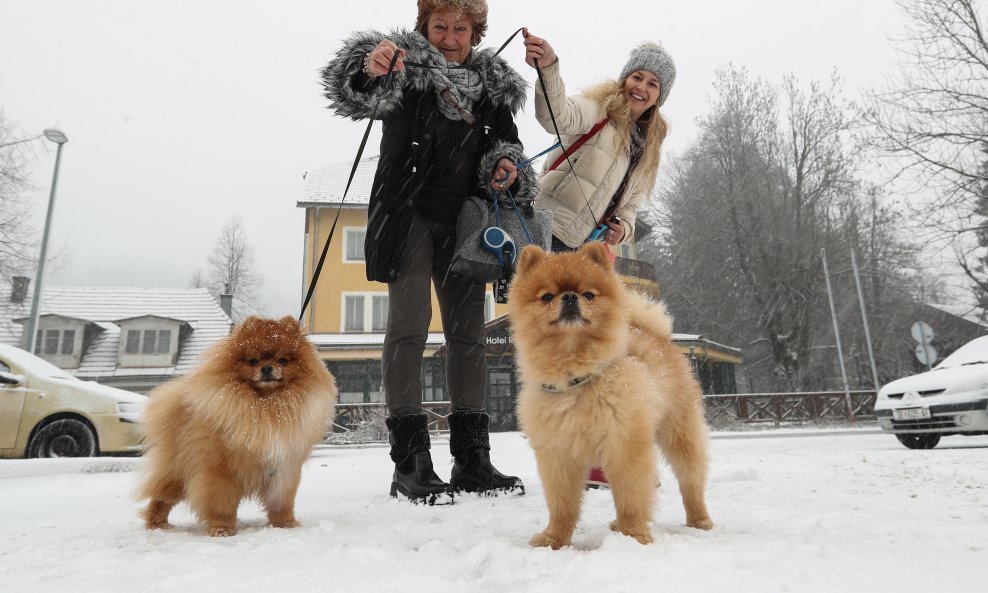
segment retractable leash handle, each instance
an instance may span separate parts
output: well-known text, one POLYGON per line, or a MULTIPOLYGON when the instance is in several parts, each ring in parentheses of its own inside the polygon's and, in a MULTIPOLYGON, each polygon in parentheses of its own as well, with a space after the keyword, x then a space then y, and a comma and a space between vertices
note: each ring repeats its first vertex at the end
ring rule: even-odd
POLYGON ((600 241, 605 241, 606 237, 606 232, 609 228, 606 223, 601 223, 592 230, 585 242, 600 241))

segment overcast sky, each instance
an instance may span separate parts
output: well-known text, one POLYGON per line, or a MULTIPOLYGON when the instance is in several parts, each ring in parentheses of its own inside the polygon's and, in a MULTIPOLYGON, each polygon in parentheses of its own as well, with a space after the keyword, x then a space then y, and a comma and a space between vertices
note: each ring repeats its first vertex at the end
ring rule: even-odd
MULTIPOLYGON (((266 314, 297 316, 302 293, 303 212, 297 208, 305 171, 353 159, 365 124, 333 117, 322 97, 317 73, 349 32, 373 28, 384 31, 414 25, 417 3, 412 0, 341 1, 331 0, 0 0, 0 105, 26 136, 56 125, 70 138, 63 151, 50 249, 63 249, 61 264, 47 279, 48 284, 165 287, 187 287, 196 269, 202 269, 223 225, 234 215, 241 216, 255 253, 266 314)), ((486 46, 497 47, 521 25, 552 42, 561 58, 564 78, 572 91, 619 73, 631 48, 646 39, 663 42, 676 61, 679 76, 663 110, 673 127, 665 151, 681 151, 693 140, 695 119, 704 112, 715 69, 734 63, 777 83, 790 71, 806 82, 826 79, 835 67, 846 79, 849 94, 880 82, 894 69, 895 55, 887 40, 901 31, 902 17, 892 0, 676 0, 629 0, 545 2, 492 0, 486 46)), ((37 229, 42 228, 55 149, 39 146, 34 172, 37 229)), ((533 154, 552 142, 535 121, 531 101, 518 120, 522 140, 533 154)), ((524 64, 520 36, 502 54, 531 82, 535 72, 524 64)), ((377 154, 377 140, 370 142, 366 155, 377 154)))

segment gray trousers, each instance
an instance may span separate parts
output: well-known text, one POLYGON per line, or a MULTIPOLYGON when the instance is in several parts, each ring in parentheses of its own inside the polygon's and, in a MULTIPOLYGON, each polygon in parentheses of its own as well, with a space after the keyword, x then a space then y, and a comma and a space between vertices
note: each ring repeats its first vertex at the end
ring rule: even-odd
POLYGON ((391 417, 421 413, 422 389, 422 360, 432 314, 430 285, 435 284, 447 349, 446 370, 446 388, 454 411, 484 411, 486 404, 486 370, 484 321, 485 285, 448 273, 450 262, 455 249, 455 226, 428 221, 414 214, 396 282, 389 283, 389 312, 382 356, 383 379, 386 403, 391 417))

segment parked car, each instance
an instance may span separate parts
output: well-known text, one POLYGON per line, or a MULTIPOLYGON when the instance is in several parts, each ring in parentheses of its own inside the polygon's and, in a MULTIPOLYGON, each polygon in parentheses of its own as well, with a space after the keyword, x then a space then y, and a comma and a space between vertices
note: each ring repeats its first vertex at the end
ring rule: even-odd
POLYGON ((88 381, 82 381, 44 360, 16 347, 0 344, 0 458, 43 457, 80 457, 107 454, 136 454, 140 449, 141 434, 138 415, 146 400, 146 396, 88 381))
POLYGON ((988 435, 988 335, 968 342, 927 372, 892 381, 879 389, 874 411, 882 429, 895 435, 902 444, 912 449, 930 449, 936 446, 942 436, 957 435, 988 435))

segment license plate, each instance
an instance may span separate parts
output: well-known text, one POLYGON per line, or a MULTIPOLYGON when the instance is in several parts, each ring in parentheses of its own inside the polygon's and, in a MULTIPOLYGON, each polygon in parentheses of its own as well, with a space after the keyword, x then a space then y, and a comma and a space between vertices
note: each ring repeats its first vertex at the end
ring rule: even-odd
POLYGON ((927 419, 931 418, 931 414, 929 408, 906 408, 904 409, 896 409, 892 411, 894 420, 912 420, 927 419))

